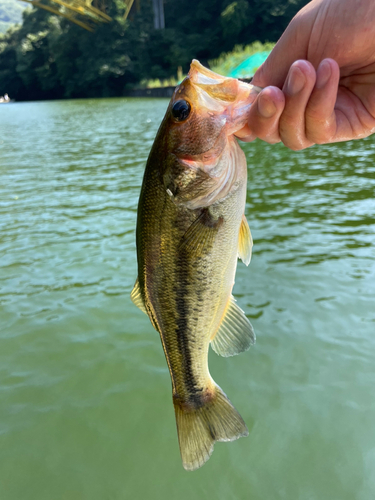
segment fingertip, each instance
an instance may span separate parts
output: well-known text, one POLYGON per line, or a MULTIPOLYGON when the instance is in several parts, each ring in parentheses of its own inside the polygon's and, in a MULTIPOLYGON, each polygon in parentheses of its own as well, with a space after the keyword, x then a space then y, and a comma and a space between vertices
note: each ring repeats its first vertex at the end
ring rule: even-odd
POLYGON ((316 144, 322 144, 332 142, 337 132, 337 128, 335 108, 337 97, 339 78, 340 80, 340 70, 336 61, 328 58, 321 61, 317 69, 317 78, 315 86, 311 94, 306 110, 306 120, 305 124, 306 136, 316 144))
POLYGON ((306 107, 315 84, 316 78, 316 73, 312 64, 305 60, 300 59, 294 62, 291 66, 283 89, 286 101, 284 111, 280 119, 280 123, 279 130, 281 139, 285 146, 296 151, 304 149, 312 144, 306 136, 305 127, 305 117, 306 107))
POLYGON ((289 70, 287 78, 283 87, 283 91, 289 96, 293 96, 303 91, 307 88, 311 88, 311 90, 314 85, 316 80, 316 73, 314 68, 312 64, 306 60, 296 60, 291 66, 289 70))
POLYGON ((317 74, 315 87, 318 89, 321 89, 325 87, 332 74, 331 66, 328 60, 323 60, 319 65, 317 70, 317 74))
POLYGON ((321 89, 325 87, 329 82, 333 80, 338 82, 340 77, 340 71, 338 63, 334 59, 326 58, 321 61, 317 69, 316 79, 316 83, 315 85, 316 89, 321 89))
POLYGON ((236 132, 235 136, 240 140, 244 142, 250 142, 256 139, 256 135, 253 133, 248 124, 246 124, 242 129, 237 132, 236 132))
POLYGON ((266 88, 260 93, 256 102, 257 110, 261 118, 269 119, 273 117, 282 113, 285 103, 285 98, 284 94, 280 89, 276 87, 271 86, 266 88))
POLYGON ((331 65, 332 69, 337 68, 335 69, 339 70, 339 65, 335 59, 330 58, 326 58, 322 60, 320 64, 324 63, 322 62, 327 62, 331 65))
POLYGON ((314 73, 315 75, 315 70, 313 65, 308 61, 304 59, 301 59, 294 61, 290 68, 298 68, 304 73, 314 73))
MULTIPOLYGON (((261 91, 251 108, 248 117, 248 130, 253 134, 251 140, 257 137, 269 143, 275 143, 280 141, 280 138, 278 130, 280 117, 284 109, 285 101, 284 94, 279 88, 270 86, 261 91)), ((245 131, 241 131, 241 140, 245 135, 245 131)))

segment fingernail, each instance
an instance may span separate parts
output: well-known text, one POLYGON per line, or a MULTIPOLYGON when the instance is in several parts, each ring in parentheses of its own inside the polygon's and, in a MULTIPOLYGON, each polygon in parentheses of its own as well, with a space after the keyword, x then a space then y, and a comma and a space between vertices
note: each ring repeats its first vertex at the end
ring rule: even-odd
POLYGON ((294 66, 294 68, 292 65, 292 67, 289 74, 286 89, 287 87, 287 91, 290 95, 294 95, 300 92, 303 88, 306 82, 306 79, 303 73, 298 67, 294 66))
POLYGON ((320 64, 317 70, 316 88, 323 88, 327 83, 331 75, 332 71, 331 72, 331 67, 328 61, 324 60, 320 64))
POLYGON ((259 113, 262 117, 266 118, 270 118, 271 117, 275 114, 276 110, 276 106, 275 105, 271 99, 265 95, 261 94, 258 99, 258 107, 259 113))

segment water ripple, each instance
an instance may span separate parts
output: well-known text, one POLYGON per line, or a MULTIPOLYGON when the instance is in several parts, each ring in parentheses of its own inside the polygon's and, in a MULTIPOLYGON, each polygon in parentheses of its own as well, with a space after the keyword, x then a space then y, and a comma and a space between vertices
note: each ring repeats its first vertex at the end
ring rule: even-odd
POLYGON ((254 239, 253 259, 248 269, 239 263, 234 291, 239 303, 254 323, 258 344, 248 353, 227 361, 210 354, 210 370, 249 424, 250 438, 218 449, 202 475, 186 478, 180 468, 168 373, 160 341, 145 315, 134 307, 128 296, 136 278, 135 235, 136 211, 145 162, 167 104, 167 100, 95 99, 15 104, 0 108, 0 195, 0 483, 6 500, 64 498, 86 500, 137 498, 249 498, 334 498, 366 500, 375 497, 368 480, 374 468, 375 376, 375 191, 374 138, 313 148, 295 154, 281 145, 270 146, 259 141, 243 145, 249 167, 246 213, 254 239))

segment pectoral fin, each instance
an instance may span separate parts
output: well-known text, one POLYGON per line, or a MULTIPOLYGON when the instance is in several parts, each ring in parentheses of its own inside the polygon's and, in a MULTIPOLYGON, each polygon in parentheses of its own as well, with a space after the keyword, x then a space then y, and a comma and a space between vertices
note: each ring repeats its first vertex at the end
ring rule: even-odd
POLYGON ((245 215, 243 215, 239 233, 238 252, 238 257, 243 261, 246 266, 250 263, 252 251, 253 242, 249 226, 247 221, 245 215))
POLYGON ((186 251, 190 257, 195 258, 202 256, 211 250, 215 240, 215 237, 219 228, 223 221, 222 218, 214 220, 208 209, 203 209, 202 212, 186 232, 183 237, 180 244, 180 251, 186 251))
POLYGON ((211 346, 216 353, 222 356, 226 357, 235 355, 247 350, 255 343, 255 336, 253 328, 251 324, 240 307, 236 303, 234 297, 230 296, 223 320, 219 328, 211 342, 211 346))
POLYGON ((134 286, 130 296, 133 303, 142 311, 146 314, 147 314, 146 308, 144 304, 144 302, 142 298, 138 278, 137 279, 134 286))

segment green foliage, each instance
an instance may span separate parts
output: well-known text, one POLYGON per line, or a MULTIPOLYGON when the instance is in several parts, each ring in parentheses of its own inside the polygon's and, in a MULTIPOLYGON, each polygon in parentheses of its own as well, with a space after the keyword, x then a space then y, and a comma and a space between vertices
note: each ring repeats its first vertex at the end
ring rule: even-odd
POLYGON ((223 33, 224 38, 230 38, 238 36, 245 27, 249 24, 250 8, 249 3, 245 0, 240 0, 233 2, 226 7, 221 14, 221 22, 223 33))
POLYGON ((269 51, 273 48, 275 44, 270 42, 263 43, 256 41, 249 45, 245 46, 240 45, 236 45, 232 51, 225 53, 221 54, 219 58, 209 61, 209 65, 212 70, 220 74, 226 75, 235 67, 242 63, 246 59, 252 55, 258 52, 269 51))
POLYGON ((111 23, 99 25, 94 33, 90 33, 64 19, 41 9, 25 10, 22 26, 10 29, 0 37, 0 96, 6 92, 13 98, 20 100, 97 96, 111 96, 122 95, 125 89, 136 84, 154 85, 157 80, 161 82, 176 78, 178 66, 187 73, 191 59, 196 58, 207 65, 209 60, 214 68, 225 66, 229 60, 240 62, 255 50, 267 50, 270 46, 264 42, 277 39, 292 17, 308 1, 304 0, 204 0, 164 0, 166 30, 154 30, 152 0, 141 0, 135 3, 128 20, 123 21, 124 3, 120 0, 107 0, 107 13, 114 19, 111 23), (263 43, 248 45, 258 39, 263 43))
POLYGON ((178 85, 181 81, 182 80, 175 77, 172 77, 168 79, 159 80, 161 79, 146 79, 142 80, 138 86, 140 88, 155 88, 170 87, 174 87, 178 85))

